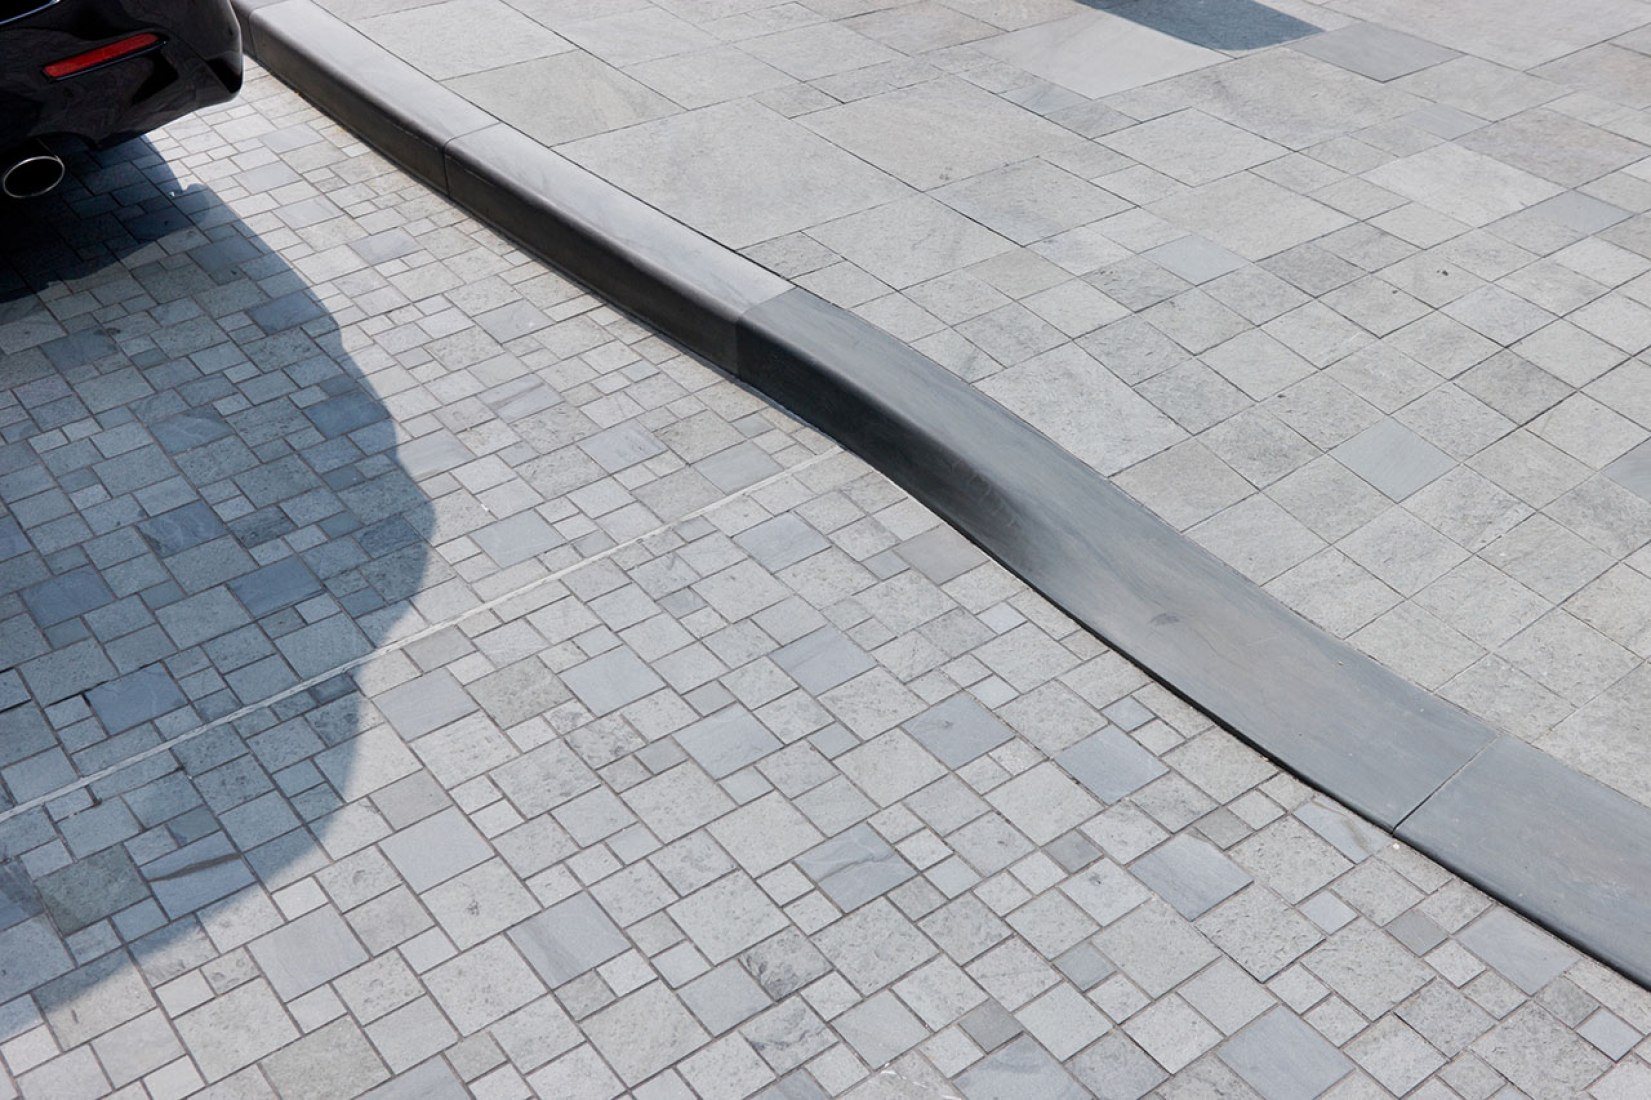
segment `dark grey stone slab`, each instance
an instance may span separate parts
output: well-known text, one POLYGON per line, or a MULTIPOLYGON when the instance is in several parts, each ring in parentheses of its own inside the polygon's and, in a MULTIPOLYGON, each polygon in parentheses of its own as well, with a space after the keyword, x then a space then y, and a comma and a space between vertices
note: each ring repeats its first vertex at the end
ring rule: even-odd
POLYGON ((752 308, 742 321, 737 375, 863 456, 1058 605, 1264 752, 1378 822, 1393 827, 1495 735, 1487 726, 1413 685, 1307 622, 1150 513, 1070 454, 948 371, 862 320, 799 289, 752 308))
POLYGON ((454 141, 446 150, 451 196, 608 297, 720 365, 729 365, 734 357, 736 321, 751 306, 786 291, 790 284, 617 188, 509 126, 497 125, 454 141))
POLYGON ((1014 738, 1013 732, 992 714, 966 695, 957 695, 905 723, 904 728, 927 749, 950 768, 958 768, 1014 738))
POLYGON ((42 627, 49 627, 77 617, 113 601, 114 596, 96 569, 86 566, 51 578, 24 589, 21 594, 25 604, 42 627))
POLYGON ((453 139, 493 124, 492 117, 382 48, 308 0, 287 0, 252 10, 245 20, 251 29, 249 50, 264 67, 301 90, 305 96, 414 174, 444 192, 447 185, 442 149, 453 139))
MULTIPOLYGON (((1576 772, 1549 755, 1514 738, 1502 736, 1402 823, 1397 835, 1425 853, 1642 984, 1651 983, 1651 816, 1644 806, 1576 772)), ((1519 981, 1534 981, 1542 969, 1543 948, 1517 940, 1507 928, 1497 927, 1471 938, 1512 967, 1519 981)))
POLYGON ((154 664, 94 688, 87 693, 87 699, 109 733, 117 733, 176 710, 187 703, 187 699, 162 664, 154 664))
POLYGON ((292 556, 275 562, 230 581, 228 586, 255 618, 302 601, 320 593, 323 587, 300 557, 292 556))
POLYGON ((138 528, 162 557, 169 556, 210 541, 224 534, 226 529, 210 506, 203 501, 195 501, 141 523, 138 528))

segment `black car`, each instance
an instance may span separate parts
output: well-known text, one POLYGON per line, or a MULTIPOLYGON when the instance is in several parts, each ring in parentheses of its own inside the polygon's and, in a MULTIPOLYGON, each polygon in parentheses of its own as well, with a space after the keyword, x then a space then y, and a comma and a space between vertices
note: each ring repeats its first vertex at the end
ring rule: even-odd
POLYGON ((40 140, 44 138, 75 137, 101 148, 144 133, 196 109, 232 98, 242 85, 240 29, 228 0, 0 0, 0 192, 15 199, 49 192, 62 179, 62 163, 40 140))

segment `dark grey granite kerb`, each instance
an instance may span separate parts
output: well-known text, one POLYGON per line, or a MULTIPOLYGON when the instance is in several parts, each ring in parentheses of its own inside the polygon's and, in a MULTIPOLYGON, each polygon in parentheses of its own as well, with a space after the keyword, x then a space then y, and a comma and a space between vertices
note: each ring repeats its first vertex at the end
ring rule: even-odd
POLYGON ((305 0, 236 0, 253 53, 265 67, 436 188, 564 270, 859 453, 1081 623, 1272 759, 1644 985, 1651 980, 1651 811, 1430 695, 1296 615, 998 404, 871 324, 786 282, 488 116, 305 0))

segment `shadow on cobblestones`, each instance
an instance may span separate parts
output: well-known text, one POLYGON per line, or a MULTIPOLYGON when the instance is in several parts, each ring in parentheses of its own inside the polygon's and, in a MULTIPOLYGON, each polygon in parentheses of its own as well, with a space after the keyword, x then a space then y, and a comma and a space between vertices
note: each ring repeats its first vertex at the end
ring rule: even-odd
MULTIPOLYGON (((298 274, 208 188, 181 185, 149 143, 138 141, 106 153, 74 156, 64 188, 50 199, 0 209, 0 1041, 11 1035, 29 989, 66 1050, 105 1004, 149 996, 137 967, 153 982, 211 948, 192 913, 234 908, 256 878, 267 883, 321 858, 310 828, 348 799, 361 704, 350 676, 327 673, 372 651, 395 631, 426 577, 433 508, 398 459, 394 421, 347 351, 338 324, 298 274)), ((303 225, 274 230, 305 239, 303 225)))

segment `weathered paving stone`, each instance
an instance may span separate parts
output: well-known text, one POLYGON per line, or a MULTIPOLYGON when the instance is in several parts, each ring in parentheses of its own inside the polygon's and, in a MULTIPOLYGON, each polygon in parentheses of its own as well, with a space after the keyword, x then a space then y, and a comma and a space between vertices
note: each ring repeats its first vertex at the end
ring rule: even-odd
POLYGON ((847 831, 799 856, 796 861, 798 868, 815 880, 823 892, 844 911, 850 911, 910 879, 916 873, 870 826, 862 825, 847 831))
POLYGON ((1218 1056, 1263 1096, 1311 1096, 1321 1094, 1352 1070, 1352 1063, 1305 1023, 1284 1008, 1278 1008, 1264 1015, 1218 1049, 1218 1056))
POLYGON ((290 1000, 352 969, 367 958, 366 953, 337 912, 328 907, 308 914, 251 942, 249 949, 278 995, 285 1000, 290 1000))
POLYGON ((549 908, 512 931, 511 939, 543 979, 552 986, 558 986, 577 977, 625 950, 628 945, 622 934, 587 895, 579 895, 549 908))
POLYGON ((149 897, 149 889, 124 847, 117 845, 41 877, 34 885, 40 900, 58 928, 64 935, 70 935, 149 897))

